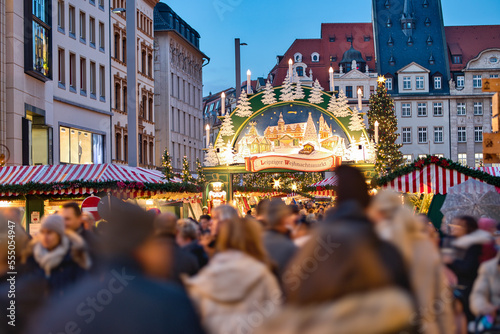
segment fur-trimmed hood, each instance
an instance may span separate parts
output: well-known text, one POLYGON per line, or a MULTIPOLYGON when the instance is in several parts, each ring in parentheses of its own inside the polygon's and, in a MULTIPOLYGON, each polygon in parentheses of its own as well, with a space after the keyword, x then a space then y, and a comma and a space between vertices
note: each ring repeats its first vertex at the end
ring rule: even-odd
MULTIPOLYGON (((69 247, 71 259, 76 263, 82 268, 86 270, 90 269, 92 262, 90 256, 88 252, 87 245, 84 240, 80 235, 75 232, 71 230, 65 230, 64 238, 69 242, 69 247)), ((40 244, 40 238, 36 235, 30 242, 28 246, 24 255, 24 262, 30 257, 34 255, 34 251, 35 245, 40 244)), ((64 242, 61 240, 61 244, 64 242)))
POLYGON ((452 245, 457 248, 463 249, 467 249, 473 245, 483 245, 491 242, 493 239, 492 235, 489 232, 479 229, 471 233, 467 234, 452 241, 452 245))

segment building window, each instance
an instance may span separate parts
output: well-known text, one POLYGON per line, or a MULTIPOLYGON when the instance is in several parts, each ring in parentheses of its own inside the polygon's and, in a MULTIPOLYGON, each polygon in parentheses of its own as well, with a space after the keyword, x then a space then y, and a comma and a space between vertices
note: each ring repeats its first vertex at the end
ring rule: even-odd
POLYGON ((120 161, 121 159, 121 152, 122 138, 121 133, 116 133, 115 138, 115 154, 116 160, 120 161))
POLYGON ((33 30, 24 34, 25 62, 25 71, 29 74, 44 81, 51 77, 51 57, 50 40, 52 35, 50 25, 51 16, 50 9, 50 3, 46 0, 33 0, 31 1, 25 0, 25 8, 31 8, 32 12, 25 17, 25 26, 30 25, 33 30))
POLYGON ((98 3, 99 9, 104 10, 104 0, 99 0, 98 3))
POLYGON ((483 107, 482 102, 474 102, 474 115, 483 115, 483 107))
POLYGON ((104 136, 102 135, 89 132, 73 128, 65 127, 60 127, 59 139, 60 153, 60 163, 75 164, 100 164, 104 163, 104 136))
POLYGON ((411 117, 411 104, 409 103, 402 103, 402 117, 411 117))
POLYGON ((411 77, 403 77, 403 89, 407 90, 411 90, 411 77))
POLYGON ((480 75, 473 75, 473 88, 481 88, 482 86, 482 76, 480 75))
POLYGON ((95 20, 93 17, 89 17, 89 40, 90 46, 95 48, 96 41, 95 24, 95 20))
POLYGON ((464 76, 457 76, 457 82, 456 87, 462 88, 463 86, 464 88, 464 84, 465 80, 464 76))
POLYGON ((152 68, 152 54, 148 54, 148 76, 152 78, 153 77, 152 68))
POLYGON ((87 85, 87 78, 86 63, 86 59, 84 58, 80 58, 80 92, 82 95, 86 95, 87 85))
POLYGON ((84 43, 86 42, 86 15, 84 12, 80 11, 80 41, 84 43))
POLYGON ((474 129, 474 138, 475 142, 483 142, 483 127, 481 126, 475 126, 474 129))
POLYGON ((154 120, 153 118, 154 112, 153 99, 151 98, 149 98, 148 103, 148 113, 149 113, 148 117, 151 122, 155 121, 154 120))
POLYGON ((103 22, 99 22, 99 47, 100 51, 104 52, 105 50, 105 26, 103 22))
POLYGON ((443 112, 442 103, 440 102, 437 102, 433 103, 433 115, 436 116, 443 116, 443 112))
POLYGON ((459 153, 458 156, 458 162, 463 165, 466 166, 467 164, 467 154, 465 153, 459 153))
POLYGON ((484 166, 483 159, 483 153, 475 153, 475 167, 480 167, 484 166))
POLYGON ((122 88, 123 94, 122 93, 123 99, 123 111, 126 112, 127 112, 128 99, 127 92, 127 87, 125 86, 122 88))
POLYGON ((115 83, 115 110, 120 110, 120 105, 121 95, 120 97, 121 92, 121 88, 119 83, 115 83))
POLYGON ((407 155, 403 155, 403 163, 407 164, 411 164, 413 161, 412 154, 405 154, 407 155))
POLYGON ((417 76, 416 79, 416 89, 424 89, 424 77, 420 76, 417 76))
POLYGON ((297 76, 302 77, 304 73, 304 70, 302 66, 298 66, 296 69, 297 76))
POLYGON ((418 143, 427 143, 427 128, 425 127, 418 127, 418 143))
POLYGON ((96 63, 92 61, 90 63, 90 96, 95 99, 96 97, 96 63))
POLYGON ((68 10, 69 16, 68 14, 69 18, 68 24, 69 26, 69 36, 75 38, 75 7, 71 5, 69 5, 69 12, 68 10))
POLYGON ((120 35, 119 33, 115 33, 114 36, 114 58, 118 60, 119 59, 120 43, 120 35))
POLYGON ((417 106, 418 116, 427 116, 427 103, 417 103, 417 106))
POLYGON ((298 53, 296 53, 294 57, 296 63, 297 62, 302 62, 302 54, 298 53))
POLYGON ((77 86, 76 79, 76 56, 74 53, 70 53, 69 58, 69 77, 70 91, 76 92, 76 84, 77 86))
POLYGON ((352 86, 346 86, 346 97, 348 98, 352 98, 353 96, 353 91, 352 86))
POLYGON ((125 37, 123 38, 122 39, 122 59, 123 63, 126 63, 127 59, 127 54, 126 41, 126 37, 125 37))
POLYGON ((442 87, 442 77, 438 76, 436 77, 434 77, 434 89, 441 89, 442 87))
POLYGON ((499 74, 490 74, 490 78, 499 78, 499 74))
POLYGON ((459 127, 457 128, 458 138, 458 142, 466 142, 466 127, 459 127))
POLYGON ((315 52, 315 53, 312 54, 311 57, 312 62, 319 62, 319 54, 315 52))
POLYGON ((452 63, 455 64, 461 64, 462 62, 462 56, 460 55, 456 55, 452 56, 452 63))
POLYGON ((65 8, 64 1, 62 0, 58 0, 57 8, 58 12, 58 29, 63 32, 64 32, 65 24, 65 8))
POLYGON ((105 71, 105 66, 101 65, 99 67, 99 72, 100 90, 100 99, 101 101, 105 101, 106 94, 106 90, 105 71))
POLYGON ((394 89, 392 88, 393 86, 393 82, 392 78, 386 78, 385 85, 385 86, 388 91, 394 89))
POLYGON ((60 88, 65 88, 65 68, 66 70, 65 63, 65 53, 64 49, 59 48, 58 51, 58 83, 60 88))
POLYGON ((142 52, 141 64, 142 66, 141 70, 142 74, 146 75, 146 65, 147 67, 146 60, 146 52, 144 49, 142 52))
POLYGON ((407 144, 411 143, 411 128, 409 127, 403 127, 402 130, 402 142, 403 144, 407 144))
POLYGON ((457 103, 457 115, 464 116, 462 115, 466 115, 466 103, 462 102, 458 102, 460 103, 457 103))
POLYGON ((443 127, 439 126, 441 127, 434 127, 434 142, 437 143, 443 143, 443 136, 444 130, 443 132, 443 127))

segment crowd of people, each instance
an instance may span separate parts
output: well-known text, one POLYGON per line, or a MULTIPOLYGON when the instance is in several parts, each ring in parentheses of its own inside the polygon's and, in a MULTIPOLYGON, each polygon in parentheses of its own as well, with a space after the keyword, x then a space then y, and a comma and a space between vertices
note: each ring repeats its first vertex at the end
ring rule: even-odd
POLYGON ((103 220, 98 224, 74 202, 66 203, 57 214, 43 216, 39 234, 32 238, 21 228, 19 212, 14 209, 5 210, 0 217, 0 306, 10 314, 11 300, 15 300, 14 327, 9 316, 1 320, 0 333, 107 333, 308 334, 397 334, 401 333, 450 334, 474 333, 475 329, 492 333, 499 324, 498 310, 500 306, 500 264, 498 222, 488 217, 457 216, 437 230, 426 215, 417 215, 408 207, 402 204, 401 195, 390 191, 381 191, 375 196, 370 196, 363 174, 353 167, 342 166, 336 169, 339 180, 335 205, 326 205, 309 201, 287 206, 281 199, 263 200, 244 217, 231 205, 220 205, 197 219, 179 219, 173 213, 143 210, 137 205, 111 197, 104 198, 99 205, 99 213, 103 220), (15 299, 8 297, 12 290, 9 246, 15 239, 15 299), (11 226, 8 221, 15 222, 13 234, 11 226))

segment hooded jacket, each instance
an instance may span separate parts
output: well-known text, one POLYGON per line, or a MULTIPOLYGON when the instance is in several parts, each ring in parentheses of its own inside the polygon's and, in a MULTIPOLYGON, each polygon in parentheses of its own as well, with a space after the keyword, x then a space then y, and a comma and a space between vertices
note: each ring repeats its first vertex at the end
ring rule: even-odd
POLYGON ((387 287, 382 289, 361 293, 346 296, 334 302, 302 307, 289 306, 285 308, 258 330, 255 334, 264 334, 268 333, 279 334, 358 334, 380 334, 413 333, 411 321, 415 318, 413 304, 410 295, 400 288, 387 287))
POLYGON ((268 268, 262 263, 239 251, 231 250, 216 254, 205 268, 201 270, 198 275, 191 278, 185 278, 184 281, 188 292, 199 312, 204 326, 208 333, 218 334, 247 333, 252 333, 255 328, 262 324, 263 319, 273 315, 281 303, 281 292, 277 281, 268 268))

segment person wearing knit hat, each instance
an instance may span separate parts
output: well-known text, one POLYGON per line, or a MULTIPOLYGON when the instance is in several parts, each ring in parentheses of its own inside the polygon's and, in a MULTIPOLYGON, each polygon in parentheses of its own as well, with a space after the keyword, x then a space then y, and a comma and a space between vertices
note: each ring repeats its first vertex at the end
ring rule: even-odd
POLYGON ((70 230, 65 230, 64 220, 62 216, 56 214, 44 216, 41 222, 40 232, 30 243, 25 261, 32 274, 45 277, 48 283, 49 293, 64 294, 65 288, 79 279, 84 276, 86 270, 90 269, 91 263, 90 258, 86 250, 86 245, 83 239, 77 233, 70 230))

